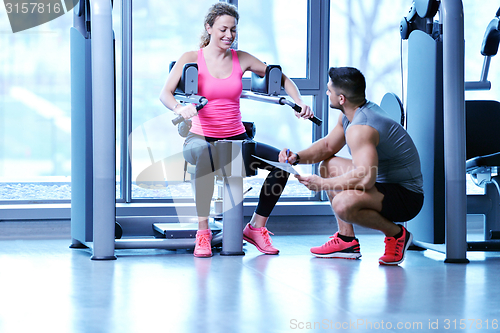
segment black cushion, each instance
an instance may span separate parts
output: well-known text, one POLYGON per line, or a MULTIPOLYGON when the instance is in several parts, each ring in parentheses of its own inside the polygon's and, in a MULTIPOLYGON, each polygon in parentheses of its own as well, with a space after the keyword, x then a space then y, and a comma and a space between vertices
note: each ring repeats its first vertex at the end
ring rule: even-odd
POLYGON ((480 167, 496 166, 500 166, 500 152, 497 153, 483 156, 479 156, 468 160, 466 162, 466 171, 469 172, 480 167))
POLYGON ((489 24, 484 35, 481 50, 481 54, 484 56, 493 56, 497 54, 500 40, 500 30, 499 32, 500 25, 500 21, 498 17, 495 17, 489 24))
POLYGON ((252 139, 255 137, 256 131, 256 127, 254 122, 247 122, 243 121, 243 124, 245 128, 245 130, 249 138, 252 139))
POLYGON ((475 100, 473 101, 466 101, 466 159, 469 160, 476 157, 494 154, 500 152, 500 102, 489 100, 475 100))

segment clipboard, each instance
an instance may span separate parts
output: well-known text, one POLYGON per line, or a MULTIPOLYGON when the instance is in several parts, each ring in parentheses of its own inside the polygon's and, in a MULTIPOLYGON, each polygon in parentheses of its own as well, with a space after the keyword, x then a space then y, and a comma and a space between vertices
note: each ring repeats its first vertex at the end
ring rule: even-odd
POLYGON ((291 174, 298 175, 300 175, 298 171, 293 168, 293 166, 288 163, 281 163, 268 160, 262 158, 254 155, 251 156, 265 162, 271 165, 287 172, 291 174))

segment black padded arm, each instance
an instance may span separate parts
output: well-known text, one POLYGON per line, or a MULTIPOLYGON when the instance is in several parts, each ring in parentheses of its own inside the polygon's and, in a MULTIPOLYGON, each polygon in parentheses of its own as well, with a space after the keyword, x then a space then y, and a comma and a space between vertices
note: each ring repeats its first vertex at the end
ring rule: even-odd
POLYGON ((481 54, 484 56, 493 56, 497 54, 500 41, 500 24, 499 17, 495 17, 489 24, 484 35, 481 50, 481 54))
POLYGON ((268 65, 266 69, 266 73, 264 77, 261 77, 254 73, 252 73, 251 84, 251 91, 254 92, 268 95, 272 95, 276 96, 280 94, 281 90, 282 72, 282 68, 278 65, 268 65))
MULTIPOLYGON (((196 95, 198 92, 198 67, 196 63, 186 63, 183 68, 182 74, 175 92, 176 94, 187 95, 196 95)), ((172 61, 170 64, 169 69, 171 71, 176 62, 172 61)))

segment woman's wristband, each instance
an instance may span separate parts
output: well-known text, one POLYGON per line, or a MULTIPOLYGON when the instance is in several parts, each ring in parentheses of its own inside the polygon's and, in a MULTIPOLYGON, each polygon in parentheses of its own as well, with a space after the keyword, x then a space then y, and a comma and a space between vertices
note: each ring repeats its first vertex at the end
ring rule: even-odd
POLYGON ((299 164, 300 160, 300 158, 299 154, 296 153, 296 159, 294 163, 292 165, 294 166, 298 164, 299 164))

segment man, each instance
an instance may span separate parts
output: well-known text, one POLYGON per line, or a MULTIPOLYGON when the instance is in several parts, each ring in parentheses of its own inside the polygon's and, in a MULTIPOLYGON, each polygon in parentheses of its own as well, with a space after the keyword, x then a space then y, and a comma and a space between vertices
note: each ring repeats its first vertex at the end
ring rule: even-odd
POLYGON ((385 254, 379 258, 379 263, 385 265, 396 265, 403 262, 407 249, 412 241, 412 235, 403 226, 393 223, 408 221, 418 214, 423 204, 423 183, 418 152, 408 133, 399 124, 394 121, 377 105, 365 99, 366 82, 363 75, 358 69, 347 67, 329 69, 330 78, 327 94, 330 100, 330 107, 338 109, 342 112, 334 129, 325 137, 315 142, 307 149, 294 153, 285 148, 279 154, 280 162, 312 164, 320 162, 320 175, 296 176, 303 185, 314 191, 326 190, 338 223, 338 230, 325 245, 311 248, 311 253, 318 257, 323 257, 357 259, 361 257, 359 241, 355 236, 353 224, 381 231, 385 234, 385 254), (352 160, 335 156, 346 143, 352 156, 352 160))

